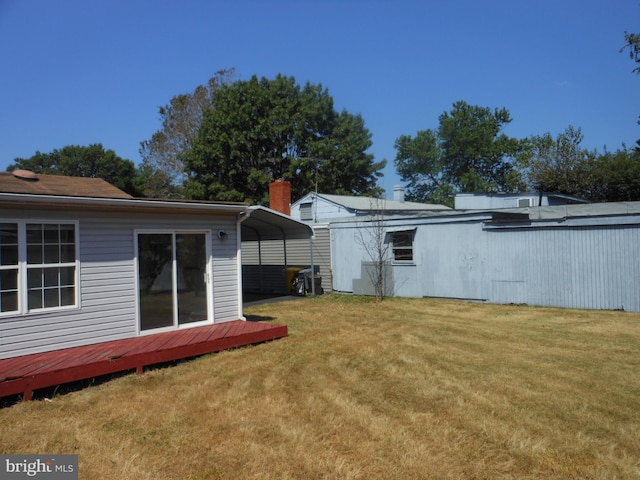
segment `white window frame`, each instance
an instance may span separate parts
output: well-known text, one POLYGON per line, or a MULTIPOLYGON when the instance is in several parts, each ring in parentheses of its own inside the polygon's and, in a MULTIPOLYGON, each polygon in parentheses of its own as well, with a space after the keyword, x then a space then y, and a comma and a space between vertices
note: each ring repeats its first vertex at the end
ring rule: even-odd
MULTIPOLYGON (((79 222, 75 220, 31 219, 18 219, 2 218, 0 223, 16 224, 18 229, 18 277, 17 281, 18 289, 18 310, 0 312, 0 318, 10 316, 20 316, 76 309, 80 308, 80 272, 79 249, 79 222), (72 225, 74 229, 74 260, 70 262, 27 264, 27 225, 72 225), (30 309, 28 303, 28 271, 37 268, 74 268, 73 278, 74 292, 72 305, 60 305, 30 309)), ((0 266, 1 270, 16 269, 12 266, 0 266)))
POLYGON ((14 220, 10 221, 0 221, 0 223, 6 224, 15 225, 16 229, 16 239, 17 255, 15 264, 5 265, 0 265, 0 274, 9 271, 16 271, 15 289, 10 289, 3 287, 5 292, 10 292, 14 291, 16 295, 16 310, 0 311, 0 315, 10 315, 19 313, 20 309, 20 290, 21 292, 20 283, 21 278, 20 271, 20 250, 19 235, 20 229, 17 221, 14 220))

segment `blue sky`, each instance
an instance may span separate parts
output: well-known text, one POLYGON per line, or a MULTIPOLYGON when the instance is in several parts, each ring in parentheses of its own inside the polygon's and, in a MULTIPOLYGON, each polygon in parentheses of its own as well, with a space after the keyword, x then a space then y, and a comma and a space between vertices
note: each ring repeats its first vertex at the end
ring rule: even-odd
POLYGON ((317 0, 311 1, 121 0, 0 0, 0 170, 4 170, 14 159, 71 145, 99 143, 123 157, 139 163, 139 145, 161 127, 157 110, 177 94, 191 92, 221 69, 234 67, 240 80, 256 75, 273 78, 279 73, 297 78, 298 83, 322 84, 334 98, 336 109, 361 114, 373 137, 372 155, 388 161, 381 184, 391 197, 393 185, 401 183, 393 166, 395 138, 438 126, 438 117, 458 100, 490 108, 507 107, 513 119, 504 132, 519 138, 550 132, 554 137, 570 125, 582 128, 585 148, 614 150, 640 139, 640 76, 632 73, 634 66, 627 53, 620 53, 626 31, 640 33, 640 0, 437 0, 411 1, 317 0))

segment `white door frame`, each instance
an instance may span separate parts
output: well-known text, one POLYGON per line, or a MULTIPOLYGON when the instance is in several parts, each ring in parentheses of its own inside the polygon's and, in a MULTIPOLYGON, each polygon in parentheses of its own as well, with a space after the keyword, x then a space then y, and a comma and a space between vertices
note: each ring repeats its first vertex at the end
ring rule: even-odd
POLYGON ((144 335, 195 327, 206 325, 213 324, 214 314, 213 310, 212 251, 212 235, 211 230, 203 229, 136 229, 134 232, 134 259, 136 294, 136 327, 138 335, 144 335), (142 330, 140 322, 141 321, 140 310, 141 306, 140 297, 139 268, 139 263, 138 259, 139 253, 139 235, 155 235, 171 235, 172 239, 172 278, 173 300, 173 322, 171 326, 142 330), (176 254, 176 236, 180 234, 204 234, 206 247, 205 284, 206 288, 207 320, 195 322, 180 325, 178 322, 178 314, 176 254))

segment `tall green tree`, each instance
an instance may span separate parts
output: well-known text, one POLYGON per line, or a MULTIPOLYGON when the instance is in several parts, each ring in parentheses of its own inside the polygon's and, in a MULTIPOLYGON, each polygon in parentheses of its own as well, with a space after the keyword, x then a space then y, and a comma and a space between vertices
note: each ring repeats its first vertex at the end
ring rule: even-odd
POLYGON ((526 173, 529 187, 535 191, 560 193, 587 198, 593 198, 594 171, 597 152, 587 150, 581 146, 583 135, 580 128, 569 126, 554 139, 550 133, 532 137, 527 140, 527 147, 525 152, 520 158, 521 164, 526 173))
POLYGON ((254 76, 249 80, 226 85, 213 93, 213 108, 205 111, 197 137, 184 157, 187 179, 185 187, 188 198, 247 202, 261 204, 268 204, 268 184, 275 179, 282 178, 291 182, 293 198, 297 198, 316 188, 325 193, 361 194, 380 193, 376 183, 385 162, 374 162, 372 155, 365 152, 371 145, 371 136, 361 117, 344 111, 340 114, 335 111, 332 98, 322 86, 308 83, 302 87, 297 84, 294 78, 278 75, 274 80, 254 76))
POLYGON ((334 120, 331 133, 324 138, 309 145, 308 156, 302 156, 294 159, 289 169, 291 178, 299 178, 294 188, 294 196, 298 198, 313 189, 323 193, 327 193, 343 195, 368 194, 377 197, 382 194, 382 189, 376 186, 377 179, 381 174, 377 173, 384 167, 386 162, 374 162, 374 156, 366 152, 372 144, 371 135, 367 128, 361 115, 355 115, 343 110, 334 120))
POLYGON ((182 185, 186 178, 184 172, 183 155, 190 150, 195 139, 205 110, 212 108, 213 104, 213 93, 222 86, 231 83, 235 76, 235 68, 219 70, 214 76, 209 79, 206 85, 200 85, 191 93, 175 95, 167 105, 159 107, 159 114, 162 124, 162 128, 153 134, 150 139, 141 142, 140 153, 142 158, 141 169, 145 177, 144 192, 146 197, 175 198, 183 196, 182 185))
POLYGON ((598 157, 595 162, 595 166, 592 173, 593 184, 590 190, 591 195, 590 199, 594 201, 606 202, 625 201, 640 201, 640 152, 639 148, 631 149, 624 147, 614 152, 606 152, 598 157))
POLYGON ((112 150, 105 150, 101 144, 95 144, 88 146, 79 146, 71 145, 45 153, 38 152, 29 158, 17 158, 6 170, 27 169, 37 173, 95 178, 101 178, 124 191, 135 196, 140 194, 136 183, 137 171, 133 162, 120 157, 112 150))
POLYGON ((407 197, 416 201, 431 201, 452 206, 451 194, 458 192, 489 191, 515 191, 522 187, 523 183, 515 166, 515 161, 522 148, 522 142, 503 133, 504 126, 512 121, 509 112, 505 108, 492 110, 486 107, 473 106, 463 101, 454 102, 451 112, 444 112, 439 118, 439 129, 419 131, 415 137, 404 135, 398 138, 395 143, 396 152, 395 167, 402 180, 408 183, 407 197))
POLYGON ((417 132, 416 136, 402 135, 395 141, 396 157, 394 163, 398 174, 403 181, 407 182, 406 198, 413 201, 430 202, 448 205, 452 204, 450 196, 455 190, 454 186, 445 175, 443 154, 437 132, 432 130, 422 130, 417 132))
POLYGON ((530 188, 536 191, 560 193, 577 196, 596 202, 631 201, 640 200, 640 152, 636 149, 621 148, 614 152, 599 153, 582 147, 583 135, 579 128, 569 126, 554 139, 549 133, 527 139, 527 151, 519 158, 530 188))

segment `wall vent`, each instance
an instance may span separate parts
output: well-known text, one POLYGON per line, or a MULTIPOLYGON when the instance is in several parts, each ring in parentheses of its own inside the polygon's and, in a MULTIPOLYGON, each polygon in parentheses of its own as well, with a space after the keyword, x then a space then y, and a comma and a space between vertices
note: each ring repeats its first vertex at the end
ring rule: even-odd
POLYGON ((300 204, 300 220, 305 221, 309 221, 313 220, 313 216, 312 207, 313 206, 312 202, 307 202, 309 203, 304 203, 300 204))

